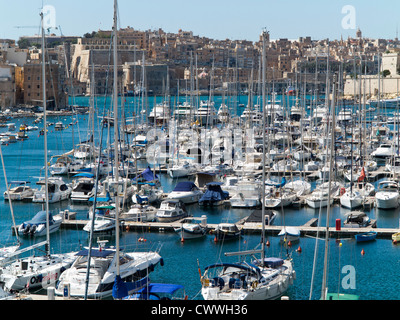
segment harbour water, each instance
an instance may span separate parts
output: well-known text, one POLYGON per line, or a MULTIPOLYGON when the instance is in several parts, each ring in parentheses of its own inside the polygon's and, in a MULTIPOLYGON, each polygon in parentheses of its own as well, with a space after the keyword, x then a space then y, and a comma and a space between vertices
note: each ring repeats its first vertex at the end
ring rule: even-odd
MULTIPOLYGON (((352 238, 347 239, 329 239, 328 292, 338 292, 358 295, 361 300, 398 300, 400 296, 397 289, 400 285, 400 279, 397 275, 400 261, 400 245, 394 245, 390 240, 380 239, 366 243, 358 243, 352 238)), ((142 250, 155 249, 162 245, 160 253, 164 260, 164 266, 158 266, 151 275, 152 282, 174 283, 183 285, 189 299, 201 300, 199 268, 202 272, 206 266, 218 262, 233 262, 237 258, 224 256, 225 252, 254 249, 260 244, 260 236, 256 234, 245 234, 240 239, 223 243, 214 241, 213 236, 209 235, 202 239, 182 242, 177 234, 169 232, 152 232, 145 229, 139 232, 121 232, 120 246, 128 250, 142 250), (146 240, 140 242, 139 237, 146 240)), ((288 247, 279 242, 279 237, 267 237, 269 244, 266 251, 267 256, 283 256, 288 254, 292 256, 297 279, 286 294, 292 300, 320 299, 323 268, 323 261, 325 240, 302 236, 300 242, 288 247), (313 278, 313 266, 316 271, 313 278)), ((39 176, 44 176, 43 169, 44 165, 43 136, 39 135, 39 131, 29 131, 27 140, 1 146, 8 181, 28 180, 34 188, 39 176)), ((53 126, 49 127, 48 136, 48 157, 59 155, 71 150, 74 144, 87 138, 88 115, 73 115, 78 122, 70 126, 73 121, 71 116, 49 117, 48 122, 63 122, 66 127, 63 131, 55 131, 53 126)), ((299 226, 317 217, 321 226, 326 226, 326 209, 316 211, 306 206, 301 208, 286 208, 277 215, 274 225, 299 226)), ((74 251, 88 244, 88 234, 81 230, 62 229, 51 235, 51 253, 74 251)), ((224 221, 235 222, 249 215, 252 210, 244 209, 236 209, 226 206, 210 209, 201 208, 196 204, 186 206, 192 216, 207 215, 208 223, 218 223, 224 221)), ((12 222, 9 203, 2 200, 6 187, 3 174, 1 174, 0 193, 0 245, 14 244, 16 238, 11 231, 12 222)), ((374 208, 366 213, 372 219, 376 219, 378 228, 399 228, 400 209, 394 210, 381 210, 374 208)), ((41 204, 12 202, 12 206, 17 224, 34 216, 41 208, 41 204)), ((51 204, 50 209, 55 213, 66 209, 77 212, 77 219, 87 219, 88 206, 80 205, 73 205, 68 201, 64 201, 59 204, 51 204)), ((332 209, 329 225, 333 228, 336 219, 343 219, 349 210, 336 205, 332 209)), ((170 192, 178 181, 186 181, 188 178, 172 179, 164 174, 160 174, 164 192, 170 192)), ((15 123, 18 130, 20 124, 33 125, 34 118, 15 118, 11 122, 15 123)), ((23 247, 44 239, 22 238, 23 247)), ((89 98, 76 98, 75 104, 85 106, 89 105, 89 98)), ((134 98, 126 98, 126 107, 129 112, 137 111, 129 108, 130 103, 134 104, 134 98)), ((113 236, 108 236, 109 244, 114 244, 113 236)), ((139 165, 146 168, 146 164, 142 160, 139 165)), ((97 102, 101 104, 104 98, 98 98, 97 102)), ((248 97, 241 97, 245 104, 248 97)), ((6 132, 7 128, 0 128, 1 132, 6 132)))

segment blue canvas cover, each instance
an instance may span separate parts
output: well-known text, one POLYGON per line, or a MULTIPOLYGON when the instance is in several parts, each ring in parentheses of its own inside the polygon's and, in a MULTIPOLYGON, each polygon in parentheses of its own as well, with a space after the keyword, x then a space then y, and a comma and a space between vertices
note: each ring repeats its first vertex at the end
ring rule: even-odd
MULTIPOLYGON (((32 219, 23 223, 24 228, 27 224, 31 225, 35 225, 44 224, 46 223, 46 211, 39 211, 32 219)), ((53 223, 53 218, 51 213, 49 211, 49 225, 52 225, 53 223)))
POLYGON ((73 176, 73 178, 80 177, 94 178, 93 177, 95 176, 91 173, 87 172, 83 172, 79 173, 73 176))
POLYGON ((153 172, 150 168, 149 166, 148 168, 146 168, 141 174, 140 173, 138 177, 142 177, 147 181, 152 181, 159 178, 158 177, 158 176, 153 174, 153 172))
POLYGON ((148 197, 142 197, 137 194, 136 195, 136 200, 138 204, 148 203, 148 197))
POLYGON ((276 188, 283 187, 286 183, 286 179, 287 178, 283 177, 281 183, 275 183, 277 184, 269 183, 265 183, 266 185, 271 186, 278 187, 276 188))
MULTIPOLYGON (((91 249, 90 255, 92 256, 90 257, 95 257, 106 258, 108 255, 115 254, 115 251, 113 250, 101 249, 103 250, 95 249, 91 249)), ((84 249, 75 254, 77 255, 75 256, 89 256, 89 251, 88 249, 84 249)))
MULTIPOLYGON (((264 265, 267 267, 272 268, 276 268, 282 266, 284 262, 284 260, 280 258, 270 257, 264 259, 264 265)), ((254 264, 258 265, 262 263, 262 260, 256 260, 255 259, 254 264)))
POLYGON ((115 279, 112 291, 112 295, 114 299, 121 299, 127 296, 128 296, 128 290, 125 283, 118 274, 115 279))
POLYGON ((206 201, 211 202, 215 202, 224 200, 228 198, 229 197, 229 193, 221 189, 221 183, 216 182, 212 182, 207 184, 207 190, 204 194, 199 201, 199 203, 206 201))
MULTIPOLYGON (((96 200, 98 202, 108 202, 112 200, 112 199, 110 195, 108 191, 105 197, 97 197, 96 200)), ((89 199, 90 202, 94 202, 94 197, 92 197, 90 198, 89 199)))
POLYGON ((178 290, 184 288, 182 285, 172 284, 156 283, 152 283, 137 292, 144 293, 158 293, 173 294, 178 290))
POLYGON ((192 191, 194 187, 195 188, 197 189, 197 186, 192 182, 186 181, 188 182, 179 182, 175 187, 173 191, 185 192, 186 191, 192 191))

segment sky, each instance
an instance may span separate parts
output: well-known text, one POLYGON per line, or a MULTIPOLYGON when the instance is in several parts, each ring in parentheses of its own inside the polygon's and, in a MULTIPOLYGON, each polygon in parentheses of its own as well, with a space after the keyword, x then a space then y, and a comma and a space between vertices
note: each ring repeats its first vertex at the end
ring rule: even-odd
MULTIPOLYGON (((356 29, 360 28, 364 37, 391 39, 395 38, 400 20, 400 0, 288 0, 282 1, 270 0, 171 0, 118 0, 119 28, 130 26, 137 30, 155 30, 161 27, 165 32, 177 33, 179 29, 192 32, 196 36, 222 40, 226 39, 258 41, 262 30, 269 30, 271 39, 287 38, 291 40, 309 36, 314 40, 355 37, 356 29)), ((22 36, 38 34, 40 29, 40 13, 42 6, 53 6, 55 14, 52 21, 58 28, 51 31, 57 35, 74 36, 82 36, 87 32, 112 29, 113 20, 113 0, 0 0, 0 38, 4 38, 17 40, 22 36)))

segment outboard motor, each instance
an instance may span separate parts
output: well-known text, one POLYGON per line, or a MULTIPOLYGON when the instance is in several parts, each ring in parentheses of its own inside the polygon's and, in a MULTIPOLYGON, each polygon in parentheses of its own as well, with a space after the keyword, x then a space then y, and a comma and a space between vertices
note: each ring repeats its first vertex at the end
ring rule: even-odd
POLYGON ((29 232, 32 237, 36 231, 37 227, 38 226, 34 225, 30 228, 30 231, 29 232))
POLYGON ((28 234, 30 230, 31 225, 29 224, 27 224, 23 230, 24 235, 25 234, 28 234))

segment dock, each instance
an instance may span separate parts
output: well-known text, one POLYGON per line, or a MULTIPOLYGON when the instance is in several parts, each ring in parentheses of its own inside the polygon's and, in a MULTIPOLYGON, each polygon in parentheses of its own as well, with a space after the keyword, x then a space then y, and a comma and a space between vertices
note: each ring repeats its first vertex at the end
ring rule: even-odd
MULTIPOLYGON (((377 232, 377 238, 390 239, 393 234, 399 232, 400 230, 395 228, 377 228, 376 220, 372 220, 370 226, 365 228, 348 228, 342 227, 338 230, 334 227, 329 227, 329 238, 339 239, 344 238, 352 238, 357 234, 372 231, 372 230, 377 232)), ((127 232, 133 231, 140 232, 174 232, 174 229, 180 227, 184 219, 178 221, 165 223, 159 222, 142 222, 122 221, 122 231, 127 232)), ((301 237, 318 237, 325 238, 327 230, 326 226, 318 226, 318 218, 314 218, 300 226, 291 226, 299 229, 301 237)), ((242 220, 236 223, 244 234, 261 234, 262 229, 261 225, 246 225, 243 218, 242 220)), ((62 224, 61 228, 68 229, 82 229, 88 222, 88 220, 65 220, 62 224)), ((276 225, 271 225, 269 226, 265 226, 265 235, 277 236, 284 226, 276 225)), ((216 230, 217 224, 207 224, 209 231, 216 230)))

